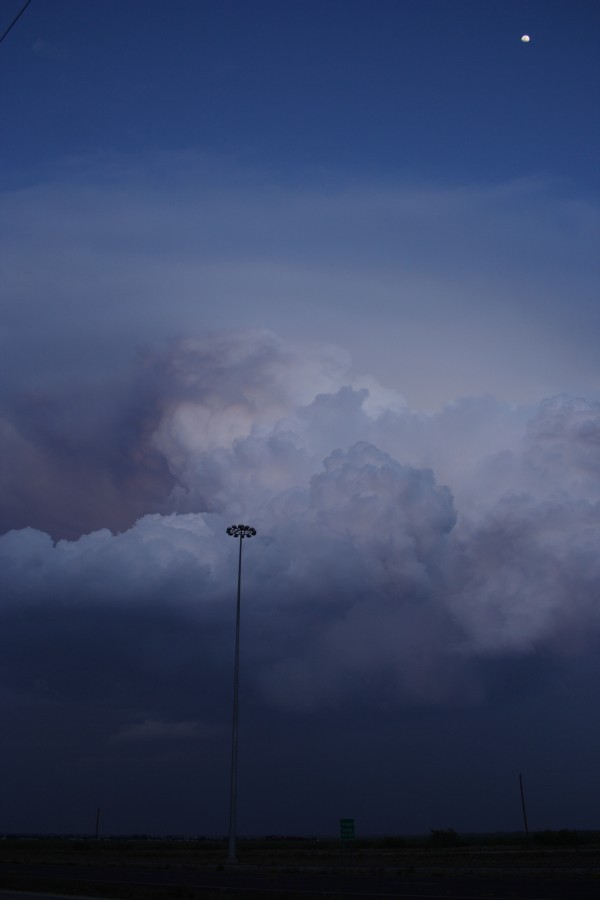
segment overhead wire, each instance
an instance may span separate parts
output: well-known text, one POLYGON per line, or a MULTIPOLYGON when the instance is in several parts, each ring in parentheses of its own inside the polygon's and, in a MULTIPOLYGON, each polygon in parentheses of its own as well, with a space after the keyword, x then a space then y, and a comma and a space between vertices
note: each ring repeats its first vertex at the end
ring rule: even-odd
POLYGON ((0 37, 0 42, 2 42, 25 11, 30 4, 32 0, 28 0, 19 12, 0 37))

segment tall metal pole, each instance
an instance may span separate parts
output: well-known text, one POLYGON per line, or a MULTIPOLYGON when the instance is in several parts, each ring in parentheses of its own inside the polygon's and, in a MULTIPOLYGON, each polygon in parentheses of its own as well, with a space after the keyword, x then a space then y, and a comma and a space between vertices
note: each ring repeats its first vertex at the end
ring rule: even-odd
POLYGON ((523 784, 522 776, 523 775, 519 774, 519 781, 521 798, 522 810, 524 822, 525 833, 528 838, 529 832, 528 827, 528 823, 526 811, 525 798, 523 784))
POLYGON ((230 789, 230 811, 228 857, 230 862, 236 862, 236 811, 237 769, 237 736, 238 714, 239 678, 239 650, 240 628, 241 592, 242 534, 239 534, 239 551, 237 597, 236 616, 235 649, 233 708, 232 735, 230 789))
POLYGON ((238 719, 239 671, 240 627, 241 597, 242 545, 243 539, 256 535, 256 530, 249 526, 241 524, 227 528, 227 534, 239 538, 239 547, 236 616, 235 649, 233 705, 231 766, 230 789, 230 803, 228 861, 232 863, 237 862, 236 851, 236 812, 237 790, 237 741, 238 719))

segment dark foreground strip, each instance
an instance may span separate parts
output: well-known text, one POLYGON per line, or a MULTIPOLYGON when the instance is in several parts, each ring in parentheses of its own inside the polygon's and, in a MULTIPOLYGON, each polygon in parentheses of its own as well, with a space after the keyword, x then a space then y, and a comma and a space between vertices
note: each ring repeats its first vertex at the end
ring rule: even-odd
POLYGON ((86 878, 80 867, 57 867, 53 872, 51 866, 39 866, 35 872, 13 867, 10 873, 5 870, 0 879, 0 900, 48 897, 76 900, 212 900, 254 900, 261 897, 277 897, 283 900, 304 900, 308 897, 337 898, 395 898, 399 900, 597 900, 600 896, 600 878, 591 876, 557 877, 526 877, 472 875, 468 876, 440 875, 436 878, 420 878, 400 873, 374 873, 355 875, 348 872, 330 873, 292 873, 201 870, 197 869, 155 870, 97 869, 86 878))

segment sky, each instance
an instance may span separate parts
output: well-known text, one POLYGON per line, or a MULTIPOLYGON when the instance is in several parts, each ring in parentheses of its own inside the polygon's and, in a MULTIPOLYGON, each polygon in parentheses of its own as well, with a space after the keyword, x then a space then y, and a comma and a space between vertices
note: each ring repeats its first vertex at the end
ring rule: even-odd
MULTIPOLYGON (((101 0, 33 0, 0 44, 0 292, 0 655, 1 765, 7 777, 0 806, 0 832, 94 832, 98 807, 104 833, 223 835, 227 832, 238 546, 225 529, 242 521, 258 531, 243 545, 238 797, 239 833, 336 835, 341 817, 355 817, 357 835, 522 829, 519 775, 523 777, 530 829, 599 828, 600 542, 599 175, 600 6, 593 0, 101 0)), ((0 0, 0 34, 23 7, 23 0, 0 0)))

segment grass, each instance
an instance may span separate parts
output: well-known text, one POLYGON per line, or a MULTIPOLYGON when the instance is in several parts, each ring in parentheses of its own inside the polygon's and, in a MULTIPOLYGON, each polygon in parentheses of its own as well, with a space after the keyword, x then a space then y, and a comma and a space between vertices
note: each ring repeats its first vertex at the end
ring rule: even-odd
MULTIPOLYGON (((239 870, 261 873, 310 873, 321 879, 338 871, 359 871, 363 875, 375 875, 384 871, 409 878, 425 873, 432 875, 533 874, 600 875, 600 832, 548 831, 531 834, 528 839, 522 834, 462 835, 444 828, 423 836, 391 836, 356 840, 345 845, 343 860, 340 840, 308 838, 287 838, 239 839, 238 845, 239 870)), ((210 900, 241 896, 238 892, 221 889, 193 887, 194 874, 204 871, 217 873, 226 871, 227 844, 225 840, 208 839, 102 838, 4 836, 0 841, 0 887, 129 900, 210 900), (154 869, 167 883, 159 887, 136 884, 136 871, 154 869)), ((292 899, 294 892, 284 894, 292 899)))

